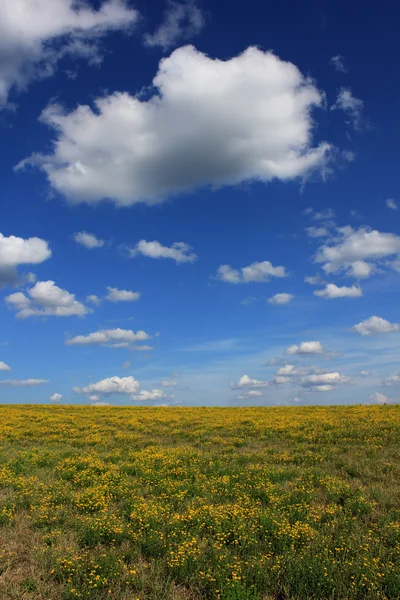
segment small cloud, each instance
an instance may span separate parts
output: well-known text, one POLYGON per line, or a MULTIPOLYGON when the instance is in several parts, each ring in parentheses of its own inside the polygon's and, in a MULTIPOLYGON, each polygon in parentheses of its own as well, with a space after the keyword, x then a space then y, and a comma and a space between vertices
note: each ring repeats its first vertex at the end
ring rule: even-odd
POLYGON ((116 288, 111 287, 107 287, 108 293, 105 299, 114 302, 127 302, 136 301, 140 298, 141 294, 139 292, 135 292, 128 290, 123 290, 116 288))
MULTIPOLYGON (((367 278, 377 271, 382 265, 381 260, 399 257, 400 251, 400 236, 390 233, 384 233, 377 230, 371 230, 365 227, 361 227, 357 230, 349 226, 337 228, 337 236, 318 249, 314 258, 314 263, 321 263, 325 273, 329 274, 344 273, 348 276, 358 279, 367 278)), ((388 263, 388 267, 395 268, 394 264, 388 263)))
POLYGON ((83 316, 90 312, 90 309, 80 302, 76 300, 75 295, 55 285, 55 281, 39 281, 31 288, 27 292, 28 296, 21 292, 17 292, 10 295, 5 298, 9 308, 17 311, 17 317, 23 319, 34 316, 53 316, 58 317, 83 316))
POLYGON ((10 366, 4 362, 2 361, 0 361, 0 371, 8 371, 12 370, 10 366))
POLYGON ((349 163, 354 162, 355 158, 356 158, 356 154, 354 151, 346 150, 342 150, 340 153, 340 155, 345 161, 349 163))
POLYGON ((382 394, 378 392, 371 394, 369 397, 369 403, 372 404, 394 404, 398 402, 398 401, 394 399, 390 399, 383 394, 382 394))
POLYGON ((362 377, 366 377, 370 375, 371 375, 371 371, 366 370, 362 370, 360 373, 360 374, 362 377))
POLYGON ((326 237, 330 235, 330 233, 326 227, 310 227, 306 228, 307 235, 312 238, 326 237))
POLYGON ((272 277, 282 278, 287 276, 287 274, 284 267, 280 266, 274 267, 271 262, 267 261, 256 262, 249 265, 238 270, 234 269, 229 265, 222 265, 218 268, 216 278, 227 283, 240 284, 254 282, 267 282, 272 277))
POLYGON ((45 384, 49 384, 50 382, 49 380, 41 379, 28 379, 24 380, 0 380, 0 385, 4 385, 14 387, 28 387, 40 385, 45 384))
POLYGON ((146 33, 144 36, 144 45, 151 47, 160 47, 165 51, 179 42, 179 40, 186 40, 198 35, 204 26, 205 22, 203 14, 201 10, 193 0, 186 0, 180 2, 172 0, 167 0, 167 9, 164 14, 164 18, 162 23, 153 34, 146 33))
POLYGON ((310 214, 312 215, 312 220, 316 221, 333 219, 335 217, 335 213, 333 209, 332 208, 328 208, 321 211, 317 212, 312 211, 310 214))
POLYGON ((318 274, 314 276, 308 276, 304 278, 304 282, 308 283, 311 285, 325 285, 325 281, 322 277, 322 276, 318 274))
POLYGON ((348 70, 345 64, 345 60, 343 56, 339 55, 338 55, 331 57, 330 62, 337 72, 346 73, 348 72, 348 70))
POLYGON ((99 306, 101 302, 101 299, 96 295, 93 294, 91 295, 86 296, 86 300, 87 302, 97 306, 99 306))
POLYGON ((323 345, 318 341, 310 341, 308 342, 303 342, 298 345, 294 345, 290 346, 285 350, 286 354, 293 355, 307 355, 318 354, 320 355, 325 353, 326 351, 323 345))
POLYGON ((386 387, 389 387, 393 385, 397 385, 400 384, 400 372, 397 373, 384 378, 380 384, 386 387))
POLYGON ((151 351, 155 349, 153 346, 147 345, 134 345, 136 346, 131 346, 130 345, 129 350, 134 351, 144 352, 151 351))
POLYGON ((292 294, 286 293, 277 293, 272 297, 268 299, 268 303, 272 304, 281 305, 289 303, 294 297, 292 294))
POLYGON ((322 290, 318 290, 313 292, 316 296, 326 299, 334 299, 347 297, 350 298, 357 298, 363 296, 362 290, 359 286, 353 285, 350 287, 344 286, 340 287, 334 284, 330 283, 322 290))
POLYGON ((265 366, 271 366, 282 365, 286 365, 288 359, 279 357, 279 358, 274 357, 274 358, 269 359, 265 364, 265 366))
POLYGON ((127 248, 128 253, 131 258, 136 257, 138 254, 155 259, 172 259, 178 264, 182 263, 193 262, 197 260, 197 255, 192 252, 192 248, 189 244, 182 242, 175 242, 170 247, 164 246, 157 241, 153 241, 149 242, 145 240, 141 240, 134 248, 127 248))
POLYGON ((26 272, 28 273, 23 274, 21 279, 23 283, 32 284, 36 283, 37 279, 37 277, 34 273, 30 272, 26 272))
POLYGON ((352 381, 351 378, 341 374, 337 372, 331 372, 327 373, 318 373, 302 377, 300 381, 300 385, 304 388, 308 388, 312 390, 312 391, 325 392, 331 391, 337 387, 343 385, 347 385, 353 382, 352 381))
POLYGON ((348 124, 351 124, 356 131, 361 131, 363 123, 362 118, 362 114, 364 103, 361 99, 354 97, 350 89, 346 88, 341 88, 340 90, 335 104, 331 106, 331 110, 342 110, 349 119, 348 124))
POLYGON ((154 389, 149 391, 145 390, 142 390, 138 393, 131 395, 131 400, 147 402, 148 401, 160 400, 169 399, 174 399, 175 396, 167 394, 164 390, 158 389, 154 389))
MULTIPOLYGON (((33 264, 39 264, 47 260, 51 257, 52 253, 46 241, 36 237, 26 239, 18 237, 12 235, 7 237, 0 233, 0 287, 11 284, 18 284, 18 274, 17 269, 20 265, 33 264)), ((30 283, 28 276, 25 280, 30 283)))
POLYGON ((58 393, 55 393, 50 396, 49 400, 53 402, 57 402, 61 400, 62 399, 62 395, 58 393))
POLYGON ((270 382, 255 379, 251 379, 248 375, 243 375, 238 382, 231 382, 231 389, 254 389, 266 387, 270 385, 270 382))
POLYGON ((396 332, 400 331, 400 324, 392 323, 382 318, 375 315, 357 324, 352 327, 353 331, 354 331, 364 336, 368 336, 374 334, 386 334, 392 332, 396 332))
POLYGON ((256 297, 249 296, 245 298, 239 303, 244 306, 248 306, 254 303, 257 299, 256 297))
POLYGON ((271 382, 275 385, 293 384, 298 385, 302 392, 329 392, 341 386, 351 384, 352 380, 348 377, 337 372, 332 372, 312 366, 306 367, 298 367, 292 364, 287 364, 278 369, 271 382))
POLYGON ((77 387, 73 389, 75 393, 84 393, 89 399, 93 399, 93 393, 97 396, 116 394, 124 394, 122 395, 134 394, 138 391, 139 385, 139 381, 132 376, 126 377, 121 377, 113 376, 81 388, 77 387))
POLYGON ((238 396, 239 399, 245 399, 258 397, 262 397, 262 392, 258 390, 250 390, 238 396))
POLYGON ((93 249, 103 247, 105 243, 104 240, 99 239, 93 234, 83 231, 74 234, 73 238, 77 244, 82 245, 88 249, 93 249))
POLYGON ((131 365, 132 364, 128 361, 125 361, 122 366, 124 368, 129 368, 131 365))
POLYGON ((152 337, 144 331, 140 330, 136 332, 119 328, 114 328, 116 329, 101 330, 84 335, 78 335, 73 338, 66 340, 65 344, 69 346, 87 346, 91 345, 104 346, 116 348, 130 347, 134 342, 147 340, 152 337))
POLYGON ((178 385, 178 381, 172 379, 166 378, 161 380, 160 385, 163 387, 174 387, 178 385))
POLYGON ((398 210, 399 208, 397 202, 393 199, 387 199, 386 202, 386 206, 390 209, 394 210, 398 210))

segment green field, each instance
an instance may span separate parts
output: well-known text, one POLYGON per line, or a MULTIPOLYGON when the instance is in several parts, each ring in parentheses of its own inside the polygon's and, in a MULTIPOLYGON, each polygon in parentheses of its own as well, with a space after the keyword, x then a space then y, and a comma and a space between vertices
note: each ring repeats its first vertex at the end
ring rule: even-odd
POLYGON ((400 406, 307 407, 301 408, 115 408, 114 407, 30 406, 1 406, 0 413, 0 599, 5 600, 139 599, 166 600, 220 599, 225 600, 400 599, 400 406))

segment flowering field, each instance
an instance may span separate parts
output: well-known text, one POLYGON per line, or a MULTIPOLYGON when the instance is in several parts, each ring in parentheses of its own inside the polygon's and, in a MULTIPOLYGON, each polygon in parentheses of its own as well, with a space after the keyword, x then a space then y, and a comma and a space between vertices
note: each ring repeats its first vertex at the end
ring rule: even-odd
POLYGON ((113 408, 109 407, 31 406, 1 406, 0 412, 0 597, 5 600, 141 599, 172 600, 220 599, 225 600, 400 599, 400 406, 381 406, 274 408, 113 408))

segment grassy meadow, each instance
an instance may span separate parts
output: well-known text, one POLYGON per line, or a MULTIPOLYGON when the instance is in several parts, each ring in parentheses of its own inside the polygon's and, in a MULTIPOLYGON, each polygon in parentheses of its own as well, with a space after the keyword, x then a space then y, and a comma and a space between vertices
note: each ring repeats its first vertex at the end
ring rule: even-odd
POLYGON ((293 408, 132 408, 23 405, 0 407, 0 599, 5 600, 146 600, 217 600, 400 599, 400 406, 305 407, 293 408))

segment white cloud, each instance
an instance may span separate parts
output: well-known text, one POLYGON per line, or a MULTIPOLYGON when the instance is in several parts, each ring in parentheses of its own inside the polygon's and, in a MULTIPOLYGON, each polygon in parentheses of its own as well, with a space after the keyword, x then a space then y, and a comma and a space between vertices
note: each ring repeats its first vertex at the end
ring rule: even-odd
POLYGON ((128 346, 131 351, 150 351, 154 350, 154 347, 149 345, 136 345, 132 346, 128 346))
MULTIPOLYGON (((280 385, 288 383, 294 383, 298 382, 300 378, 312 372, 316 371, 316 367, 312 366, 308 367, 298 367, 294 365, 290 364, 285 364, 285 365, 277 369, 272 379, 272 383, 276 385, 280 385)), ((325 372, 322 370, 318 370, 318 372, 325 372)))
POLYGON ((0 371, 8 371, 12 370, 10 366, 4 362, 2 361, 0 361, 0 371))
POLYGON ((140 254, 154 259, 167 258, 174 259, 176 263, 193 262, 197 259, 197 255, 193 253, 190 245, 183 242, 175 242, 170 247, 164 246, 157 241, 153 241, 149 242, 145 240, 141 240, 134 248, 128 248, 129 256, 134 257, 140 254))
POLYGON ((289 303, 294 297, 292 294, 286 293, 277 293, 272 297, 268 299, 268 303, 280 305, 289 303))
POLYGON ((37 280, 37 276, 33 273, 31 272, 27 272, 29 273, 24 273, 22 277, 23 282, 26 283, 32 284, 36 283, 37 280))
POLYGON ((270 382, 260 380, 252 379, 247 375, 243 375, 238 382, 231 382, 231 389, 254 389, 266 387, 270 385, 270 382))
POLYGON ((346 115, 349 119, 348 123, 352 125, 356 131, 362 129, 362 113, 364 102, 360 99, 354 97, 350 89, 346 88, 341 88, 340 90, 335 104, 331 106, 331 110, 342 110, 346 115))
POLYGON ((289 376, 285 376, 275 375, 273 378, 272 382, 277 385, 285 384, 291 381, 291 380, 289 376))
POLYGON ((174 387, 178 385, 178 381, 171 379, 167 378, 160 380, 160 385, 163 387, 174 387))
POLYGON ((141 390, 139 393, 131 395, 131 399, 137 401, 145 401, 143 402, 150 401, 168 399, 173 399, 175 396, 167 394, 161 389, 154 389, 149 391, 145 390, 141 390))
MULTIPOLYGON (((92 406, 97 407, 102 407, 111 406, 111 404, 106 402, 100 401, 94 401, 92 405, 92 406)), ((89 399, 95 398, 95 396, 91 396, 89 399)))
POLYGON ((293 345, 287 348, 285 352, 290 355, 303 355, 318 354, 316 355, 324 354, 326 351, 323 345, 318 341, 311 341, 307 342, 303 342, 298 345, 293 345))
POLYGON ((397 373, 384 378, 381 383, 384 386, 389 387, 396 384, 400 384, 400 372, 397 373))
POLYGON ((54 316, 58 317, 77 316, 83 316, 88 313, 90 309, 75 299, 75 295, 68 292, 55 285, 54 281, 38 281, 31 289, 27 291, 30 297, 21 292, 17 292, 10 295, 5 298, 10 308, 17 311, 17 317, 23 319, 34 316, 54 316))
POLYGON ((105 243, 104 240, 99 239, 93 234, 86 232, 82 231, 82 232, 75 233, 73 237, 75 241, 79 244, 84 246, 89 249, 93 249, 103 247, 105 243))
POLYGON ((372 230, 362 227, 356 230, 349 226, 338 229, 338 237, 329 245, 324 245, 319 248, 314 259, 315 263, 323 263, 322 269, 327 273, 332 273, 345 272, 346 275, 358 278, 369 277, 377 268, 377 261, 400 253, 400 236, 389 233, 382 233, 376 230, 372 230))
POLYGON ((400 324, 390 322, 380 317, 374 315, 367 319, 353 326, 353 330, 362 335, 367 336, 373 334, 386 334, 392 332, 400 331, 400 324))
POLYGON ((265 366, 270 366, 281 365, 279 364, 285 365, 287 359, 285 358, 277 358, 275 357, 270 359, 266 362, 265 366))
POLYGON ((135 342, 150 339, 150 335, 143 331, 133 332, 135 331, 116 328, 115 329, 101 330, 85 335, 80 335, 66 341, 65 343, 70 346, 77 345, 81 346, 96 345, 111 347, 115 348, 128 347, 135 342))
POLYGON ((348 377, 337 372, 330 372, 326 373, 316 373, 300 378, 300 385, 304 388, 309 388, 313 391, 322 391, 320 392, 330 391, 338 386, 351 384, 352 382, 351 378, 348 377))
POLYGON ((309 237, 315 238, 322 237, 326 237, 330 235, 330 233, 326 227, 309 227, 305 229, 309 237))
POLYGON ((140 292, 135 292, 128 290, 121 290, 117 288, 107 287, 108 293, 105 299, 114 302, 126 302, 137 301, 140 297, 140 292))
POLYGON ((309 210, 312 212, 309 212, 305 213, 311 215, 312 219, 312 220, 316 221, 333 219, 335 217, 335 213, 333 209, 331 208, 327 208, 321 211, 317 212, 316 212, 312 209, 309 210))
POLYGON ((17 292, 10 295, 5 298, 10 308, 17 311, 17 317, 22 319, 34 316, 54 316, 58 317, 79 316, 83 316, 91 311, 85 305, 75 299, 75 295, 68 292, 55 285, 54 281, 38 281, 32 288, 28 290, 29 297, 21 292, 17 292))
POLYGON ((396 201, 393 199, 387 199, 386 202, 386 206, 391 209, 394 210, 398 210, 399 208, 396 201))
POLYGON ((49 399, 50 401, 55 402, 60 401, 62 399, 62 395, 58 393, 55 393, 51 395, 49 399))
POLYGON ((41 379, 35 379, 29 378, 31 379, 23 380, 0 380, 0 384, 15 387, 28 387, 51 383, 50 382, 49 380, 41 379))
POLYGON ((0 267, 14 267, 21 264, 38 264, 50 258, 51 252, 46 241, 36 237, 25 239, 14 236, 7 237, 0 233, 0 267))
POLYGON ((127 7, 123 0, 108 0, 101 5, 98 10, 94 10, 89 2, 68 0, 2 0, 0 4, 0 105, 6 104, 11 89, 22 90, 33 80, 47 77, 53 74, 60 59, 66 56, 79 57, 93 63, 98 63, 101 59, 99 40, 109 31, 128 27, 138 18, 138 12, 127 7))
POLYGON ((269 281, 270 277, 275 277, 282 278, 288 276, 283 266, 274 267, 270 261, 264 261, 262 262, 256 262, 240 269, 241 270, 234 269, 229 265, 221 265, 217 271, 217 278, 225 282, 236 284, 255 282, 265 282, 269 281))
POLYGON ((330 61, 334 68, 339 72, 343 73, 347 73, 347 68, 344 61, 344 57, 340 55, 336 55, 336 56, 331 57, 330 61))
POLYGON ((122 366, 124 368, 129 368, 131 365, 130 361, 125 361, 122 366))
POLYGON ((276 375, 279 376, 291 376, 299 374, 300 371, 301 373, 303 369, 301 367, 300 369, 295 366, 291 364, 285 364, 285 365, 281 367, 276 371, 276 375))
POLYGON ((164 14, 164 18, 162 23, 153 34, 145 34, 144 39, 144 44, 151 47, 158 46, 165 50, 173 46, 181 39, 188 39, 200 33, 205 23, 203 15, 200 9, 193 0, 189 0, 178 2, 171 0, 167 0, 167 9, 164 14))
POLYGON ((89 397, 93 398, 93 394, 101 396, 103 395, 120 394, 135 394, 138 390, 140 383, 132 376, 124 377, 122 378, 115 376, 113 377, 107 378, 100 381, 81 388, 74 388, 74 392, 86 394, 89 397))
POLYGON ((353 298, 364 296, 362 290, 359 286, 352 285, 351 287, 343 286, 340 287, 334 284, 330 283, 322 290, 314 291, 314 295, 318 296, 325 299, 332 299, 348 297, 353 298))
POLYGON ((227 60, 212 59, 189 45, 178 49, 161 61, 153 85, 154 95, 149 99, 118 92, 95 99, 95 110, 82 104, 69 114, 58 105, 49 105, 40 118, 56 132, 56 138, 50 155, 35 154, 20 163, 17 168, 32 164, 38 165, 47 175, 51 186, 73 202, 96 203, 107 198, 122 206, 139 202, 155 203, 170 195, 205 186, 217 187, 249 181, 269 182, 276 179, 287 181, 308 176, 313 170, 324 171, 331 154, 331 147, 326 141, 314 146, 312 138, 316 123, 312 117, 313 108, 323 106, 323 96, 310 78, 305 78, 295 65, 281 60, 272 53, 251 47, 238 56, 227 60))
POLYGON ((250 390, 238 396, 239 399, 245 399, 257 397, 261 397, 262 396, 262 392, 258 390, 250 390))
POLYGON ((369 403, 374 404, 393 404, 397 402, 395 399, 390 399, 383 394, 382 394, 378 392, 371 394, 369 397, 369 403))
POLYGON ((371 375, 371 371, 366 370, 362 370, 360 373, 361 376, 366 377, 370 375, 371 375))
POLYGON ((330 391, 340 386, 352 383, 352 379, 337 372, 332 372, 312 366, 304 367, 298 367, 291 364, 287 364, 277 370, 271 382, 276 385, 281 385, 289 383, 299 386, 301 389, 316 392, 325 392, 330 391))
POLYGON ((243 306, 248 306, 254 303, 257 299, 256 297, 249 296, 241 300, 240 304, 243 306))
MULTIPOLYGON (((7 284, 16 284, 18 280, 17 266, 24 264, 40 264, 51 257, 51 251, 46 241, 36 237, 26 239, 14 236, 7 237, 0 233, 0 286, 7 284)), ((29 276, 25 279, 29 280, 29 276)))
POLYGON ((96 295, 93 294, 91 295, 86 296, 86 301, 97 306, 99 306, 101 302, 101 299, 96 295))
POLYGON ((325 284, 325 280, 318 274, 314 276, 308 276, 304 278, 304 280, 305 282, 310 284, 311 285, 323 285, 325 284))
MULTIPOLYGON (((98 402, 99 398, 99 396, 94 394, 95 395, 90 395, 89 394, 88 399, 93 402, 98 402)), ((99 404, 104 405, 108 405, 110 404, 101 402, 99 404)), ((77 393, 80 393, 80 391, 78 387, 79 392, 77 393)))

